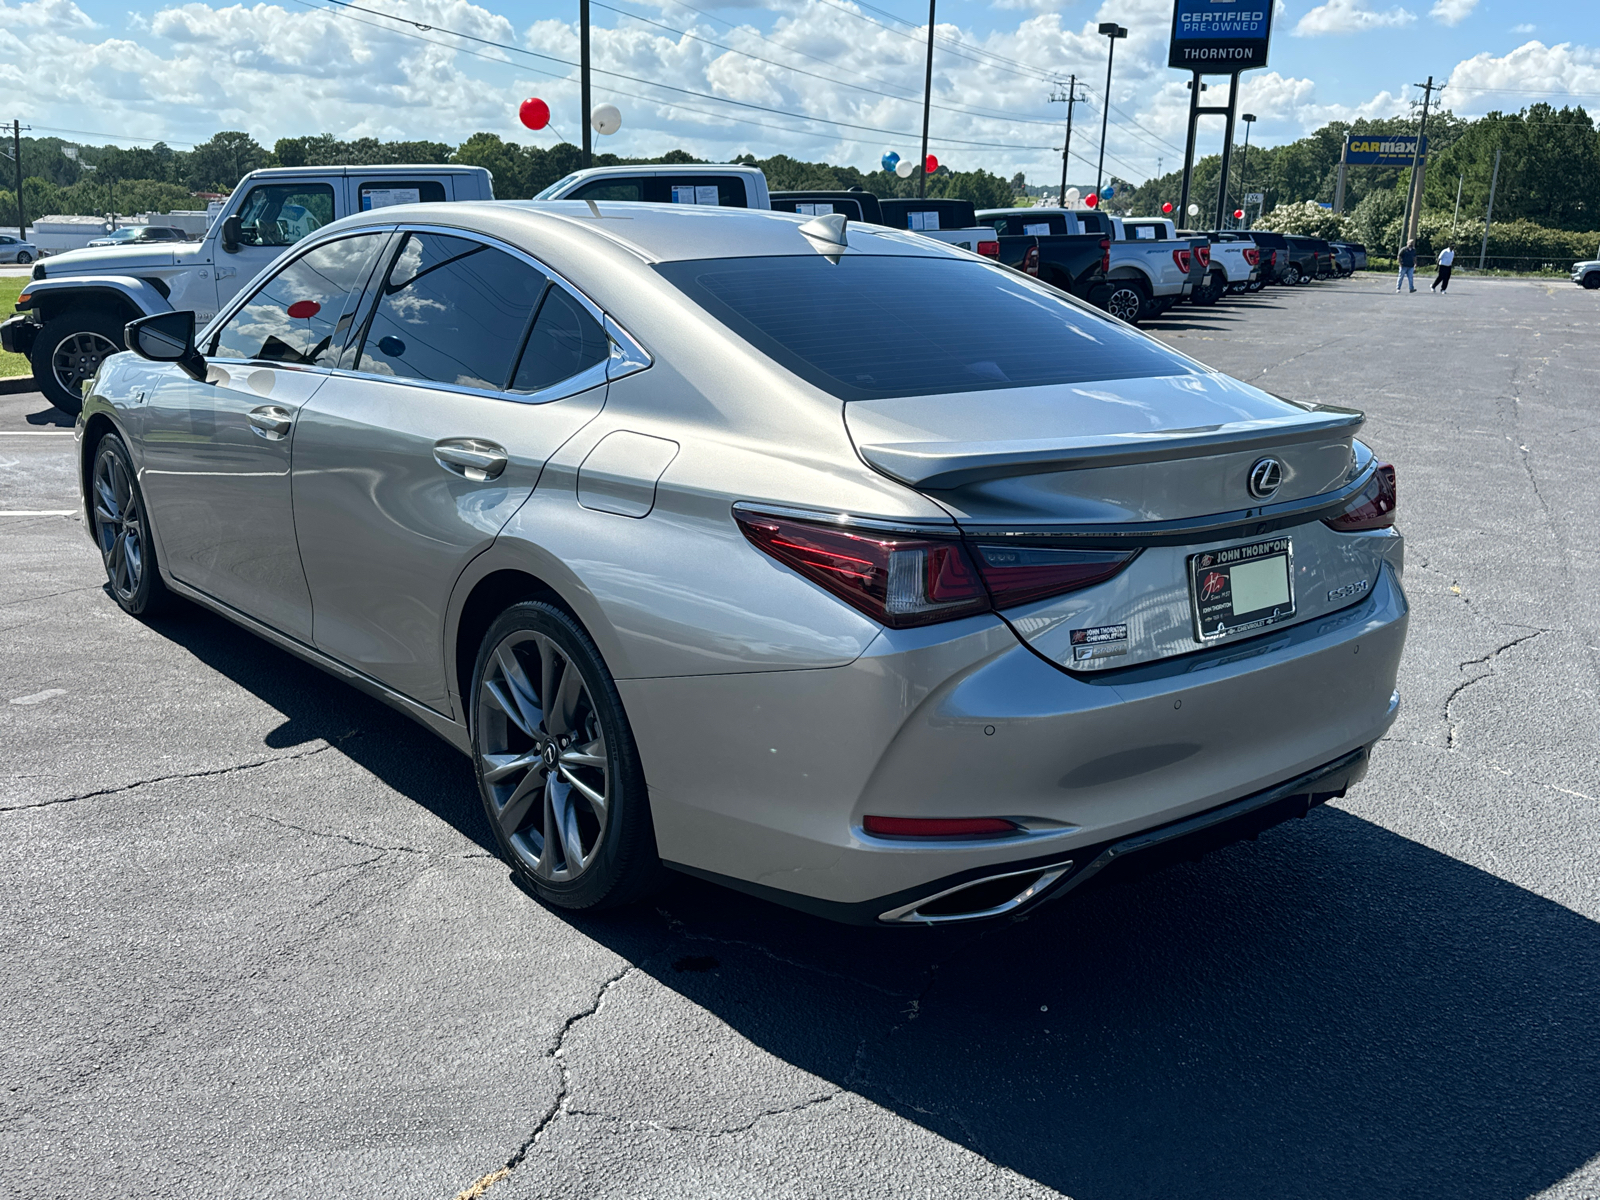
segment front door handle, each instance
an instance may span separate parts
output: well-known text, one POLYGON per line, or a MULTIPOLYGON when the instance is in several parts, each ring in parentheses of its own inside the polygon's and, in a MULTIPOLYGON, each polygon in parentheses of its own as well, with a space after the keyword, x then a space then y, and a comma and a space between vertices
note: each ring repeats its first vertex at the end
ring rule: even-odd
POLYGON ((278 405, 262 405, 249 411, 248 418, 253 433, 268 440, 281 440, 288 435, 292 424, 292 415, 288 409, 278 405))
POLYGON ((440 441, 434 445, 434 459, 447 470, 472 482, 485 482, 498 478, 508 465, 508 452, 497 444, 483 439, 459 438, 440 441))

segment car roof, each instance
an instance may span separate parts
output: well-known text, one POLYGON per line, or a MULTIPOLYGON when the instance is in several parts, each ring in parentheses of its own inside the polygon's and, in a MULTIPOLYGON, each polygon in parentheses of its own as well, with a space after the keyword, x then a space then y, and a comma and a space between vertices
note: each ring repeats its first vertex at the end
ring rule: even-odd
MULTIPOLYGON (((412 223, 455 227, 496 237, 511 244, 536 248, 559 269, 566 252, 581 260, 585 248, 612 247, 643 263, 722 258, 818 254, 819 248, 798 231, 813 217, 757 209, 630 202, 560 200, 556 201, 486 201, 439 203, 389 207, 350 216, 326 226, 327 230, 412 223)), ((967 253, 921 235, 861 222, 846 222, 847 253, 946 258, 970 258, 967 253)))
POLYGON ((269 180, 282 177, 301 178, 311 175, 330 176, 391 176, 402 177, 420 174, 472 174, 483 172, 485 168, 475 166, 436 164, 387 164, 368 166, 314 166, 263 168, 250 173, 250 178, 269 180))

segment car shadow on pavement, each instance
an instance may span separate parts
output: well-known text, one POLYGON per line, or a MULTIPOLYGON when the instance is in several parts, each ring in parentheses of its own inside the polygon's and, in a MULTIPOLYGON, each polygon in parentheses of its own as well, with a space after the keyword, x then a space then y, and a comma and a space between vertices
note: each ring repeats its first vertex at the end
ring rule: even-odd
POLYGON ((943 931, 842 928, 694 881, 668 891, 655 911, 572 921, 771 1054, 1077 1200, 1324 1200, 1403 1196, 1416 1200, 1511 1200, 1547 1189, 1600 1153, 1600 923, 1337 808, 1323 810, 1191 864, 1056 903, 1021 922, 943 931))
POLYGON ((494 839, 484 819, 471 764, 466 757, 404 715, 292 655, 246 633, 224 619, 195 605, 182 604, 175 614, 149 621, 149 626, 284 715, 284 722, 266 735, 263 743, 272 750, 285 750, 323 739, 392 789, 420 805, 484 849, 495 852, 494 839))

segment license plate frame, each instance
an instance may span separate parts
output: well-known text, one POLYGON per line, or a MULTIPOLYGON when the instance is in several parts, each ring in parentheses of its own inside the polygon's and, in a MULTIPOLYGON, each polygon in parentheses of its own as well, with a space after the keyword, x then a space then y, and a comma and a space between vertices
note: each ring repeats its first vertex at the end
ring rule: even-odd
POLYGON ((1194 636, 1201 643, 1216 641, 1245 631, 1263 628, 1293 618, 1296 614, 1292 537, 1279 537, 1235 547, 1203 551, 1186 557, 1194 636), (1241 613, 1234 612, 1234 569, 1243 566, 1250 569, 1247 576, 1241 576, 1239 588, 1252 597, 1266 591, 1268 599, 1241 613), (1268 564, 1281 560, 1283 573, 1282 599, 1278 599, 1277 581, 1268 564))

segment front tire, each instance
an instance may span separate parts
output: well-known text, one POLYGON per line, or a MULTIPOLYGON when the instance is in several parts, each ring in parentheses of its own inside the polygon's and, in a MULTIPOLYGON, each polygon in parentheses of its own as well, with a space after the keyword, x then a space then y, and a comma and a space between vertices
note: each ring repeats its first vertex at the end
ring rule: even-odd
POLYGON ((32 262, 32 257, 30 253, 26 251, 22 251, 18 253, 15 261, 19 264, 27 264, 32 262))
POLYGON ((96 447, 89 491, 96 544, 100 549, 110 592, 121 608, 131 615, 142 618, 157 614, 169 606, 171 596, 160 575, 148 521, 147 510, 130 454, 119 435, 112 433, 103 437, 96 447))
POLYGON ((1303 280, 1300 270, 1297 265, 1291 263, 1285 270, 1282 276, 1282 282, 1287 286, 1298 286, 1303 280))
POLYGON ((29 356, 33 377, 45 397, 62 412, 75 416, 81 412, 83 401, 81 387, 95 374, 104 358, 125 349, 124 323, 109 314, 91 310, 73 310, 49 320, 38 333, 29 356))
POLYGON ((474 670, 470 716, 473 757, 485 813, 501 854, 519 881, 551 905, 570 910, 618 908, 638 900, 657 888, 665 875, 657 854, 645 782, 633 736, 616 686, 591 638, 569 614, 549 603, 528 600, 506 609, 485 634, 474 670))
POLYGON ((1600 289, 1600 271, 1593 271, 1586 274, 1582 281, 1582 286, 1588 290, 1595 290, 1600 289))

